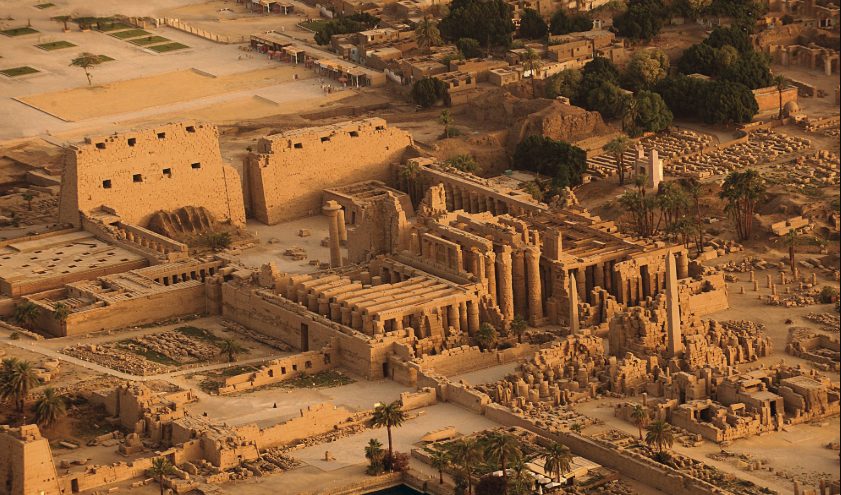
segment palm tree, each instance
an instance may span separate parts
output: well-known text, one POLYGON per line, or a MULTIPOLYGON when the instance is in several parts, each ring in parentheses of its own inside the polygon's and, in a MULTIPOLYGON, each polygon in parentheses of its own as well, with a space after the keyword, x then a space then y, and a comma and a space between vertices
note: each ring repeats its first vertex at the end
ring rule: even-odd
POLYGON ((388 436, 388 449, 389 459, 393 459, 392 427, 400 427, 407 418, 406 413, 400 409, 400 405, 396 401, 387 404, 381 403, 375 407, 372 419, 373 427, 386 427, 388 436))
POLYGON ((534 479, 529 469, 525 465, 522 459, 512 464, 511 470, 512 472, 512 477, 510 487, 516 495, 526 495, 530 494, 534 483, 534 479))
POLYGON ((534 83, 537 73, 542 66, 540 55, 536 51, 529 47, 523 59, 523 68, 524 72, 531 72, 531 82, 533 95, 535 98, 537 94, 535 91, 534 83))
POLYGON ((30 301, 18 304, 15 309, 14 318, 19 325, 29 330, 33 330, 40 314, 40 308, 34 303, 30 301))
POLYGON ((574 423, 574 424, 570 426, 570 430, 576 433, 578 433, 580 434, 582 430, 582 425, 578 423, 574 423))
POLYGON ((66 406, 64 401, 55 391, 52 387, 46 387, 43 392, 43 396, 36 401, 32 408, 34 415, 35 422, 40 426, 47 428, 51 428, 54 424, 66 414, 66 406))
POLYGON ((451 448, 451 452, 453 460, 462 466, 467 476, 468 490, 468 494, 472 495, 472 466, 481 461, 483 457, 483 450, 477 441, 472 438, 462 438, 454 443, 451 448))
POLYGON ((531 195, 534 200, 541 202, 544 200, 544 194, 539 185, 537 181, 531 181, 526 183, 523 190, 527 193, 531 195))
POLYGON ((756 170, 748 169, 743 172, 733 171, 726 177, 718 196, 728 202, 724 210, 734 221, 739 240, 745 241, 750 238, 755 207, 758 201, 764 196, 765 190, 763 180, 756 170))
POLYGON ((698 233, 698 240, 696 248, 699 254, 702 252, 704 243, 704 231, 701 212, 701 199, 703 195, 701 187, 697 184, 693 184, 688 188, 689 194, 693 201, 695 206, 695 221, 697 225, 698 233))
POLYGON ((164 486, 163 482, 164 476, 174 474, 174 467, 168 459, 164 457, 160 457, 153 460, 148 472, 153 477, 159 477, 160 481, 160 493, 163 495, 164 491, 164 486))
POLYGON ((80 67, 84 69, 86 75, 90 86, 92 83, 92 76, 89 70, 103 62, 100 56, 89 52, 83 52, 71 61, 70 66, 80 67))
POLYGON ((218 344, 220 356, 227 356, 228 362, 232 362, 236 360, 236 356, 245 352, 245 348, 241 346, 238 342, 231 338, 225 338, 222 342, 218 344))
POLYGON ((18 361, 12 362, 8 375, 5 369, 7 364, 4 359, 4 372, 0 386, 0 399, 5 400, 12 399, 18 412, 24 412, 24 401, 30 391, 38 385, 40 381, 36 374, 33 364, 29 361, 18 361))
POLYGON ((437 28, 437 24, 434 20, 425 18, 419 22, 415 31, 417 44, 422 50, 426 50, 433 46, 441 45, 442 41, 439 29, 437 28))
POLYGON ((617 167, 619 174, 619 184, 623 186, 625 182, 624 155, 634 144, 634 141, 625 136, 620 136, 615 138, 614 138, 603 146, 603 150, 614 157, 617 163, 617 167))
POLYGON ((642 428, 648 424, 649 420, 648 412, 645 407, 641 404, 637 404, 633 409, 631 416, 632 422, 638 426, 639 432, 639 437, 642 442, 643 439, 642 428))
POLYGON ((632 96, 627 96, 624 100, 622 115, 622 128, 624 132, 627 127, 631 127, 631 131, 627 133, 633 137, 637 137, 637 121, 640 115, 640 109, 637 100, 632 96))
POLYGON ((493 347, 497 337, 497 333, 493 326, 487 323, 482 323, 479 329, 475 332, 473 337, 482 349, 489 349, 493 347))
POLYGON ((419 165, 415 161, 411 161, 400 170, 400 179, 405 185, 407 191, 414 206, 417 207, 420 201, 419 193, 423 185, 423 179, 419 165))
POLYGON ((448 140, 450 137, 450 125, 454 122, 449 110, 444 109, 446 110, 442 110, 439 116, 439 121, 444 127, 445 132, 445 136, 448 140))
POLYGON ((647 445, 656 447, 658 449, 658 453, 662 453, 664 449, 672 446, 674 439, 670 424, 662 420, 658 420, 653 422, 646 427, 647 433, 645 439, 647 445))
POLYGON ((560 476, 570 470, 570 466, 573 456, 569 449, 565 446, 557 442, 552 442, 547 449, 546 453, 542 455, 544 462, 544 469, 551 475, 555 475, 558 483, 560 483, 560 476))
POLYGON ((773 77, 772 82, 772 86, 776 88, 778 92, 779 98, 779 114, 778 118, 781 119, 783 118, 783 110, 782 95, 782 91, 789 86, 791 82, 788 78, 781 74, 778 74, 773 77))
POLYGON ((445 450, 436 450, 431 456, 431 467, 439 471, 439 484, 444 484, 443 473, 451 464, 451 460, 449 452, 445 450))
POLYGON ((27 192, 23 194, 23 198, 28 204, 28 211, 32 211, 32 201, 34 200, 35 196, 32 192, 27 192))
POLYGON ((71 311, 69 306, 62 302, 56 302, 53 307, 53 313, 54 319, 60 323, 61 329, 61 334, 64 335, 66 334, 66 323, 68 318, 71 311))
POLYGON ((522 315, 516 314, 512 320, 510 326, 511 332, 518 336, 518 343, 522 344, 522 336, 527 328, 527 321, 522 315))
POLYGON ((505 493, 507 493, 508 478, 506 465, 509 460, 515 462, 523 457, 517 441, 514 437, 508 434, 500 433, 495 433, 490 438, 490 440, 486 446, 485 454, 485 458, 492 461, 500 463, 502 471, 502 476, 505 483, 505 493))
POLYGON ((382 461, 383 453, 382 444, 375 438, 371 438, 368 444, 365 448, 365 456, 369 461, 372 465, 382 461))

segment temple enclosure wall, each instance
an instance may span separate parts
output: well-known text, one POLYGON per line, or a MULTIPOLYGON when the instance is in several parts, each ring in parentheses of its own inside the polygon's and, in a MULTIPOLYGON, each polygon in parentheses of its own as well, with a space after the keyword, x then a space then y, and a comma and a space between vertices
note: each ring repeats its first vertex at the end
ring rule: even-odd
POLYGON ((185 206, 200 205, 210 211, 218 221, 245 222, 245 214, 239 177, 235 169, 222 161, 218 141, 218 131, 215 125, 183 122, 117 135, 85 139, 85 143, 71 146, 66 152, 60 199, 59 220, 81 227, 80 212, 85 213, 105 207, 121 218, 123 222, 146 226, 155 212, 174 210, 185 206))
POLYGON ((258 221, 269 225, 321 213, 323 190, 359 181, 376 180, 390 183, 393 176, 389 164, 400 162, 407 147, 413 144, 411 135, 396 128, 387 128, 385 119, 372 118, 321 127, 296 130, 264 138, 258 142, 256 152, 248 154, 243 163, 246 191, 251 213, 258 221))

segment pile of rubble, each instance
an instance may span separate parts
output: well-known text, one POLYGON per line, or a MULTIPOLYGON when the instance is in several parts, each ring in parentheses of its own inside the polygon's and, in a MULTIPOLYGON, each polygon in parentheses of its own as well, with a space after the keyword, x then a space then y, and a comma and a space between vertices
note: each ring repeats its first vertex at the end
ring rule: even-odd
POLYGON ((802 185, 815 185, 819 187, 838 185, 841 181, 839 178, 839 167, 841 164, 837 155, 826 150, 821 150, 813 154, 809 154, 794 160, 788 164, 780 164, 775 167, 788 173, 790 178, 794 183, 802 185))
POLYGON ((258 459, 244 462, 243 467, 252 472, 258 476, 277 474, 302 466, 303 463, 292 457, 285 455, 279 449, 275 448, 263 453, 258 459))
POLYGON ((121 349, 111 344, 102 345, 86 344, 80 344, 60 349, 61 353, 110 368, 119 371, 136 375, 150 375, 163 373, 171 371, 173 367, 150 361, 133 352, 121 349))
POLYGON ((813 330, 808 328, 795 328, 789 329, 789 341, 786 347, 786 352, 791 355, 813 362, 815 366, 824 371, 838 371, 841 367, 841 352, 839 352, 839 339, 813 330))
POLYGON ((284 255, 290 257, 295 261, 301 261, 307 259, 307 251, 296 245, 291 248, 285 250, 284 255))
POLYGON ((219 355, 219 347, 189 337, 177 331, 168 331, 161 333, 154 334, 133 338, 125 344, 129 349, 139 345, 139 350, 145 348, 161 354, 181 363, 197 362, 211 360, 219 355))
POLYGON ((841 328, 841 316, 828 313, 823 313, 819 314, 815 313, 809 313, 803 317, 813 322, 821 324, 827 327, 826 330, 833 332, 839 332, 839 328, 841 328))
MULTIPOLYGON (((659 157, 666 161, 700 151, 712 145, 712 136, 688 130, 674 131, 669 135, 644 138, 639 143, 643 148, 646 160, 652 149, 656 149, 659 157)), ((598 177, 608 177, 618 173, 617 161, 613 155, 607 154, 592 157, 587 160, 588 172, 598 177)), ((631 148, 623 156, 623 163, 626 169, 632 169, 637 157, 636 149, 631 148)))
POLYGON ((776 133, 768 130, 758 130, 751 133, 746 142, 723 148, 717 149, 713 152, 678 158, 664 163, 664 170, 674 175, 692 177, 697 179, 726 174, 731 171, 774 161, 783 156, 808 148, 811 144, 810 140, 776 133))
POLYGON ((724 240, 713 238, 706 240, 703 251, 697 258, 698 261, 705 261, 729 254, 743 251, 743 245, 732 240, 724 240))
POLYGON ((773 293, 766 298, 766 304, 771 305, 775 305, 789 307, 803 307, 811 305, 820 304, 820 289, 809 284, 809 288, 800 293, 788 293, 789 291, 787 287, 787 293, 783 296, 773 293))
POLYGON ((228 319, 221 319, 220 324, 229 331, 233 331, 242 336, 283 352, 290 352, 293 350, 291 346, 281 341, 260 333, 255 332, 240 324, 228 319))

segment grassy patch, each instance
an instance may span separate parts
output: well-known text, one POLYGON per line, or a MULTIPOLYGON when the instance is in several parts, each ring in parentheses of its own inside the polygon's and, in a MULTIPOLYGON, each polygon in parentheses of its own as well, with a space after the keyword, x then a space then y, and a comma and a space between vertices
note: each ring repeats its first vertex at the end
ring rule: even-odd
POLYGON ((0 33, 4 34, 11 37, 38 33, 39 31, 29 27, 20 27, 22 28, 17 28, 0 31, 0 33))
POLYGON ((318 21, 309 22, 305 22, 298 24, 304 28, 316 32, 322 29, 322 28, 331 21, 325 20, 320 20, 318 21))
POLYGON ((175 329, 179 332, 186 336, 210 343, 214 343, 223 340, 219 337, 218 337, 208 330, 196 327, 190 326, 186 326, 175 329))
POLYGON ((21 67, 0 70, 0 73, 10 77, 15 77, 23 75, 38 73, 39 71, 33 68, 26 66, 21 67))
POLYGON ((175 43, 170 43, 162 45, 151 46, 148 48, 157 52, 162 53, 178 50, 189 48, 189 46, 180 43, 174 42, 175 43))
POLYGON ((99 32, 108 32, 121 30, 125 29, 129 29, 133 26, 120 22, 109 22, 105 23, 100 23, 99 32))
POLYGON ((66 41, 54 41, 56 42, 44 43, 35 46, 48 51, 56 50, 73 47, 78 46, 66 41))
POLYGON ((298 377, 280 382, 278 385, 289 388, 328 388, 346 385, 356 382, 353 379, 344 375, 331 370, 329 370, 310 375, 302 372, 298 377))
POLYGON ((100 61, 104 63, 105 62, 114 61, 115 59, 105 55, 99 55, 99 57, 100 61))
POLYGON ((170 41, 169 39, 159 36, 150 36, 146 37, 138 38, 130 40, 130 44, 131 43, 138 45, 143 46, 166 42, 170 41))
POLYGON ((56 6, 52 3, 45 3, 36 5, 34 6, 39 9, 44 9, 56 6))
POLYGON ((124 340, 117 343, 117 348, 129 351, 141 356, 150 361, 169 366, 181 366, 180 362, 158 352, 145 347, 132 340, 124 340))
MULTIPOLYGON (((210 371, 201 373, 205 378, 199 383, 199 387, 206 393, 217 392, 220 387, 224 386, 225 379, 229 377, 245 373, 257 371, 257 367, 246 365, 241 365, 228 368, 210 371)), ((193 378, 195 374, 190 377, 193 378)))
POLYGON ((113 36, 122 39, 136 38, 142 36, 150 36, 150 33, 141 29, 130 29, 130 30, 113 33, 113 36))

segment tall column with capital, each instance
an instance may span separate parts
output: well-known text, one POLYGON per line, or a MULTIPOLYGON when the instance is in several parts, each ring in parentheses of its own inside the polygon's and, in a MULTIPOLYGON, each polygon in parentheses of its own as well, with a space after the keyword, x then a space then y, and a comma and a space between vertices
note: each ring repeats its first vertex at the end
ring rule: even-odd
POLYGON ((329 225, 329 243, 331 262, 331 268, 340 268, 342 265, 342 258, 340 246, 340 238, 338 220, 338 212, 342 210, 336 201, 328 201, 323 208, 324 214, 328 217, 329 225))
POLYGON ((526 247, 526 262, 528 282, 529 324, 533 326, 538 326, 542 324, 543 320, 543 312, 540 273, 540 251, 539 247, 533 246, 526 247))
POLYGON ((514 303, 515 314, 526 316, 527 312, 527 304, 528 298, 526 289, 525 258, 523 250, 518 249, 513 251, 512 258, 513 281, 514 303))
POLYGON ((514 313, 514 303, 511 250, 509 246, 503 246, 502 252, 498 253, 497 258, 499 293, 499 299, 498 303, 504 319, 509 321, 513 319, 514 313))

